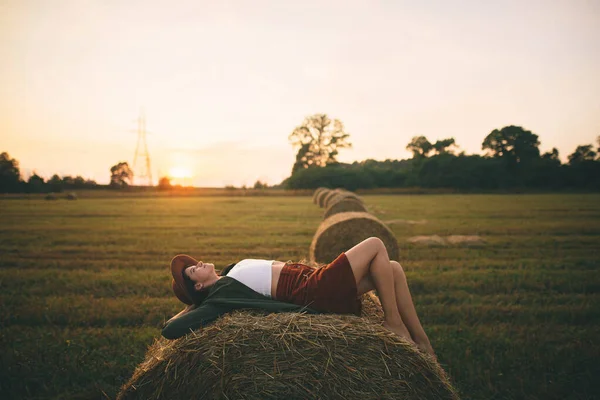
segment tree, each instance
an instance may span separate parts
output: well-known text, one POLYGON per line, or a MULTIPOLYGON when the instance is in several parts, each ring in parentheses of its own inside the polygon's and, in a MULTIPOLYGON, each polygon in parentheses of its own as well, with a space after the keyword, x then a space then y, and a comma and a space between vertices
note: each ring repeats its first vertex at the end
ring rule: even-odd
POLYGON ((538 135, 526 130, 521 127, 510 125, 499 130, 495 129, 483 140, 482 147, 483 150, 489 150, 492 156, 502 158, 506 160, 510 163, 518 163, 530 161, 539 157, 539 144, 538 135))
POLYGON ((43 178, 38 175, 34 172, 29 178, 27 182, 27 188, 29 192, 34 193, 39 193, 44 191, 45 183, 43 178))
POLYGON ((433 146, 428 140, 425 136, 414 136, 411 141, 405 148, 413 152, 413 158, 426 158, 433 148, 433 146))
POLYGON ((259 180, 257 180, 254 184, 253 188, 256 189, 264 189, 268 188, 268 184, 266 183, 264 183, 259 180))
POLYGON ((576 150, 568 156, 568 170, 569 182, 572 186, 582 188, 592 188, 596 190, 600 189, 600 161, 595 161, 597 153, 593 150, 594 146, 590 144, 577 146, 576 150))
POLYGON ((63 182, 61 178, 56 174, 54 174, 47 183, 51 192, 62 192, 63 188, 63 182))
POLYGON ((111 187, 120 188, 127 187, 131 182, 133 178, 133 171, 129 166, 127 162, 120 162, 110 168, 111 176, 110 185, 111 187))
POLYGON ((159 190, 167 190, 171 188, 171 181, 169 177, 165 176, 159 179, 158 186, 159 190))
POLYGON ((594 161, 597 153, 592 150, 594 146, 590 145, 583 145, 585 146, 579 145, 573 153, 568 156, 569 164, 574 165, 582 163, 586 161, 594 161))
POLYGON ((21 184, 21 176, 18 161, 15 159, 11 159, 8 153, 4 152, 0 154, 0 192, 15 192, 19 191, 21 184))
POLYGON ((550 151, 545 153, 540 157, 546 160, 560 161, 559 160, 559 153, 557 149, 555 148, 554 148, 550 151))
POLYGON ((432 146, 435 153, 439 155, 442 154, 453 154, 454 150, 454 147, 457 147, 454 138, 449 138, 447 139, 439 140, 435 142, 432 146))
POLYGON ((340 164, 333 164, 323 168, 307 168, 299 170, 294 174, 287 178, 285 184, 288 189, 303 189, 319 187, 319 186, 344 188, 348 190, 355 190, 358 188, 370 188, 375 186, 370 177, 362 168, 352 168, 346 165, 340 164))
POLYGON ((312 161, 311 156, 312 158, 312 153, 309 154, 311 143, 301 144, 301 145, 296 155, 296 159, 294 165, 292 169, 292 174, 301 169, 306 168, 311 165, 312 161))
POLYGON ((75 180, 72 176, 68 175, 62 177, 63 188, 72 189, 75 185, 75 180))
POLYGON ((294 129, 294 130, 289 136, 289 140, 295 148, 297 145, 299 149, 297 154, 295 163, 292 170, 292 174, 298 170, 312 166, 322 167, 336 162, 336 158, 338 154, 338 149, 351 147, 349 140, 349 134, 345 132, 342 122, 337 119, 332 120, 325 114, 316 114, 305 118, 302 124, 294 129))
POLYGON ((79 175, 74 178, 73 183, 75 188, 83 188, 86 186, 85 181, 85 180, 81 175, 80 177, 79 175))

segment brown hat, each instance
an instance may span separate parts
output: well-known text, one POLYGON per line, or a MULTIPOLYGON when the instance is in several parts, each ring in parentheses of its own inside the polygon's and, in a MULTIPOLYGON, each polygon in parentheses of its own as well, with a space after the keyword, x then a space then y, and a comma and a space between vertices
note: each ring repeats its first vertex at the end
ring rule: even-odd
POLYGON ((191 256, 179 254, 173 258, 170 265, 171 271, 173 278, 172 285, 173 291, 179 300, 186 304, 190 305, 193 304, 192 297, 188 291, 183 276, 183 271, 190 266, 197 265, 198 261, 191 256))

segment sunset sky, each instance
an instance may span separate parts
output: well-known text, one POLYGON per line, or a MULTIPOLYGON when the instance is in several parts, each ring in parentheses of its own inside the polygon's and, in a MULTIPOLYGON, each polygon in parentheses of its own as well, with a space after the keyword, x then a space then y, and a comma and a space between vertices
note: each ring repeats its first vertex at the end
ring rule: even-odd
POLYGON ((274 185, 289 175, 296 155, 287 137, 306 115, 323 112, 344 122, 354 148, 340 151, 340 162, 410 158, 406 145, 414 135, 423 135, 432 141, 452 136, 466 153, 481 153, 481 142, 492 129, 518 124, 540 136, 542 152, 557 147, 563 160, 580 144, 592 144, 600 133, 600 0, 448 1, 220 1, 0 0, 0 149, 18 160, 25 178, 34 170, 41 175, 80 175, 107 184, 111 166, 122 160, 132 164, 136 145, 135 120, 144 108, 154 180, 169 173, 194 175, 186 180, 197 186, 251 185, 258 179, 274 185))

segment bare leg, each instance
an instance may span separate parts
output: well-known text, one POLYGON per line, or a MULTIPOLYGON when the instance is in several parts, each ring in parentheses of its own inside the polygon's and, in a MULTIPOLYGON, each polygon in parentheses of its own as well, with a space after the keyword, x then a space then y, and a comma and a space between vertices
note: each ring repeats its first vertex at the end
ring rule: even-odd
MULTIPOLYGON (((394 286, 397 304, 397 308, 400 314, 402 320, 410 333, 411 337, 420 349, 430 354, 435 357, 435 355, 429 340, 419 320, 408 286, 406 276, 402 267, 398 262, 391 260, 390 267, 393 271, 394 286)), ((376 288, 371 275, 367 274, 357 285, 359 296, 376 288)))
POLYGON ((412 300, 405 273, 403 269, 399 263, 395 261, 391 261, 390 263, 394 271, 394 277, 397 301, 398 301, 398 308, 402 318, 406 325, 413 339, 421 350, 425 351, 435 357, 435 354, 428 338, 421 324, 412 300))
POLYGON ((400 336, 412 342, 411 336, 400 315, 396 293, 393 270, 390 266, 390 262, 388 254, 383 243, 379 238, 371 237, 358 244, 345 253, 352 269, 358 288, 361 282, 365 277, 369 276, 378 291, 384 313, 384 326, 388 329, 400 336))

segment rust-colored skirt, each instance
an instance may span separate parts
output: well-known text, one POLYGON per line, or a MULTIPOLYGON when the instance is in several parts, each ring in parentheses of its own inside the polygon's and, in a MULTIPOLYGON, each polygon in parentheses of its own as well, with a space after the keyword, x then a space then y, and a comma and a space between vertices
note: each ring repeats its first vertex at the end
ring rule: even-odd
POLYGON ((361 315, 361 304, 358 294, 355 278, 345 253, 341 253, 333 262, 321 268, 315 268, 299 263, 285 265, 281 272, 276 293, 276 300, 301 305, 322 312, 361 315))

